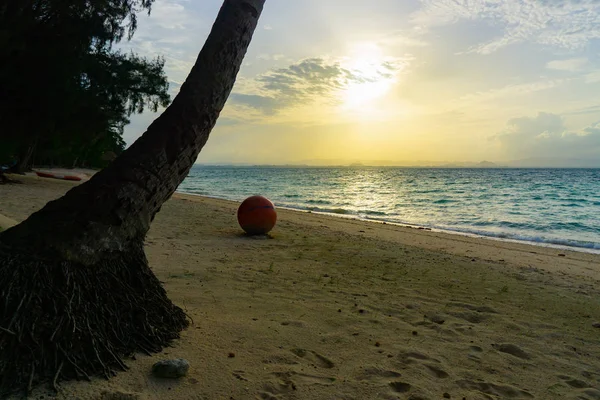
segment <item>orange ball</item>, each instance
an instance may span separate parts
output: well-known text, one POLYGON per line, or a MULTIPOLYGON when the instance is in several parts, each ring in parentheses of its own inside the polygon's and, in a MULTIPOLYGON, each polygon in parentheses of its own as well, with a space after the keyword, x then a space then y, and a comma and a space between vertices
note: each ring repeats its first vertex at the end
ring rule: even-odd
POLYGON ((238 209, 237 217, 240 225, 245 232, 251 235, 266 234, 276 225, 277 216, 274 205, 270 200, 262 196, 251 196, 242 202, 238 209))

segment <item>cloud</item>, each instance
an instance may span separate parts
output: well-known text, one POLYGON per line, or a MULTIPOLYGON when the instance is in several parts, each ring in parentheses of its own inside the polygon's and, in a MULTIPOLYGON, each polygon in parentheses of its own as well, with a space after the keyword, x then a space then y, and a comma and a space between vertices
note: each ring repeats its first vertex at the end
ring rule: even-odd
POLYGON ((581 50, 593 39, 600 38, 600 1, 591 0, 472 0, 421 0, 423 7, 412 16, 413 23, 420 26, 430 27, 453 24, 463 20, 482 21, 501 30, 501 34, 487 43, 480 43, 468 51, 487 55, 511 44, 527 41, 570 50, 581 50))
POLYGON ((323 58, 309 58, 290 65, 285 68, 274 69, 253 79, 242 86, 246 86, 246 92, 233 92, 229 100, 234 104, 245 106, 262 112, 267 115, 272 115, 283 109, 314 102, 322 102, 328 104, 336 104, 339 100, 336 95, 351 85, 374 83, 387 80, 391 81, 408 63, 408 59, 390 58, 368 64, 370 65, 355 68, 342 66, 343 60, 327 60, 323 58))
POLYGON ((594 71, 585 75, 584 78, 586 83, 596 83, 600 82, 600 71, 594 71))
POLYGON ((285 55, 281 54, 274 54, 262 53, 264 54, 260 54, 255 58, 258 58, 260 60, 270 60, 277 61, 281 60, 285 58, 285 55))
POLYGON ((587 106, 574 109, 563 113, 563 115, 579 115, 596 114, 600 113, 600 105, 593 105, 591 106, 587 106))
POLYGON ((458 99, 459 104, 461 103, 465 103, 469 105, 493 101, 506 98, 512 98, 550 89, 558 86, 564 83, 567 79, 558 79, 556 80, 546 80, 528 83, 507 85, 503 87, 474 93, 463 96, 458 99))
POLYGON ((587 58, 571 58, 573 59, 555 60, 551 61, 546 64, 546 68, 555 70, 568 71, 574 72, 577 71, 581 71, 585 67, 588 62, 587 58))
POLYGON ((506 129, 493 137, 500 145, 502 149, 512 157, 542 157, 579 158, 596 157, 600 152, 600 121, 592 124, 579 131, 570 131, 565 127, 563 118, 556 114, 540 112, 534 117, 522 117, 509 120, 506 129))
POLYGON ((273 115, 282 105, 273 97, 258 95, 250 94, 234 93, 230 94, 229 101, 235 104, 245 105, 249 107, 260 111, 266 115, 273 115))
POLYGON ((420 37, 420 33, 418 29, 413 31, 405 30, 395 30, 391 32, 387 33, 376 39, 376 42, 384 46, 391 46, 414 47, 423 47, 428 46, 431 44, 420 37))

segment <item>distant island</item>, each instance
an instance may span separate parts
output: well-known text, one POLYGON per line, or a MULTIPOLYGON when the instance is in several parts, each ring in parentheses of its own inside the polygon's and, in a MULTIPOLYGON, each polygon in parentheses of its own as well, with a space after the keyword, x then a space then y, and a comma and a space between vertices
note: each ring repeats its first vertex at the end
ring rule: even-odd
POLYGON ((315 159, 277 164, 276 163, 262 164, 247 162, 230 162, 226 161, 204 162, 198 163, 195 165, 210 166, 227 166, 250 167, 286 167, 290 168, 309 167, 393 167, 416 168, 600 168, 600 158, 596 159, 562 159, 540 157, 506 161, 494 162, 485 160, 477 162, 461 162, 445 161, 441 162, 429 161, 405 162, 400 161, 384 160, 355 161, 351 162, 334 159, 315 159))

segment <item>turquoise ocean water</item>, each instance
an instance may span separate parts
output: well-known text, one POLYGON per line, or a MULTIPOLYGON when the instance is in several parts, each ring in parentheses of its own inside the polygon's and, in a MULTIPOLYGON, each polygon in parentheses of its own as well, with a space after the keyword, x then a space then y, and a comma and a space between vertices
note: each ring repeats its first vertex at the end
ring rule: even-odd
POLYGON ((177 191, 239 201, 251 195, 260 194, 270 198, 277 206, 430 228, 447 231, 546 244, 567 246, 600 253, 600 169, 455 169, 372 167, 246 167, 221 166, 194 166, 177 191))

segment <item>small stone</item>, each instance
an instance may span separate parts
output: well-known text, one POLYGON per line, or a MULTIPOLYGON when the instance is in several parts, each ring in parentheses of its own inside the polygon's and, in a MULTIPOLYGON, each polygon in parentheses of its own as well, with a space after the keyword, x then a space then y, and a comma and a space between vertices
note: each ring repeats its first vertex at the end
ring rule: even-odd
POLYGON ((174 359, 170 360, 162 360, 154 364, 152 368, 152 373, 156 376, 162 378, 178 378, 187 375, 189 368, 189 362, 184 359, 174 359))
POLYGON ((412 331, 412 335, 415 336, 419 335, 418 334, 418 332, 416 331, 412 331))
POLYGON ((592 327, 596 328, 600 328, 600 322, 594 322, 592 325, 592 327))
POLYGON ((376 343, 375 341, 375 346, 378 347, 382 346, 381 345, 381 343, 377 341, 376 343))
POLYGON ((443 398, 445 398, 450 399, 451 397, 452 396, 448 393, 447 392, 443 393, 443 398))
POLYGON ((561 253, 557 255, 560 257, 566 257, 566 254, 563 254, 561 253))
POLYGON ((228 353, 228 358, 233 358, 235 357, 235 353, 231 352, 228 353))

